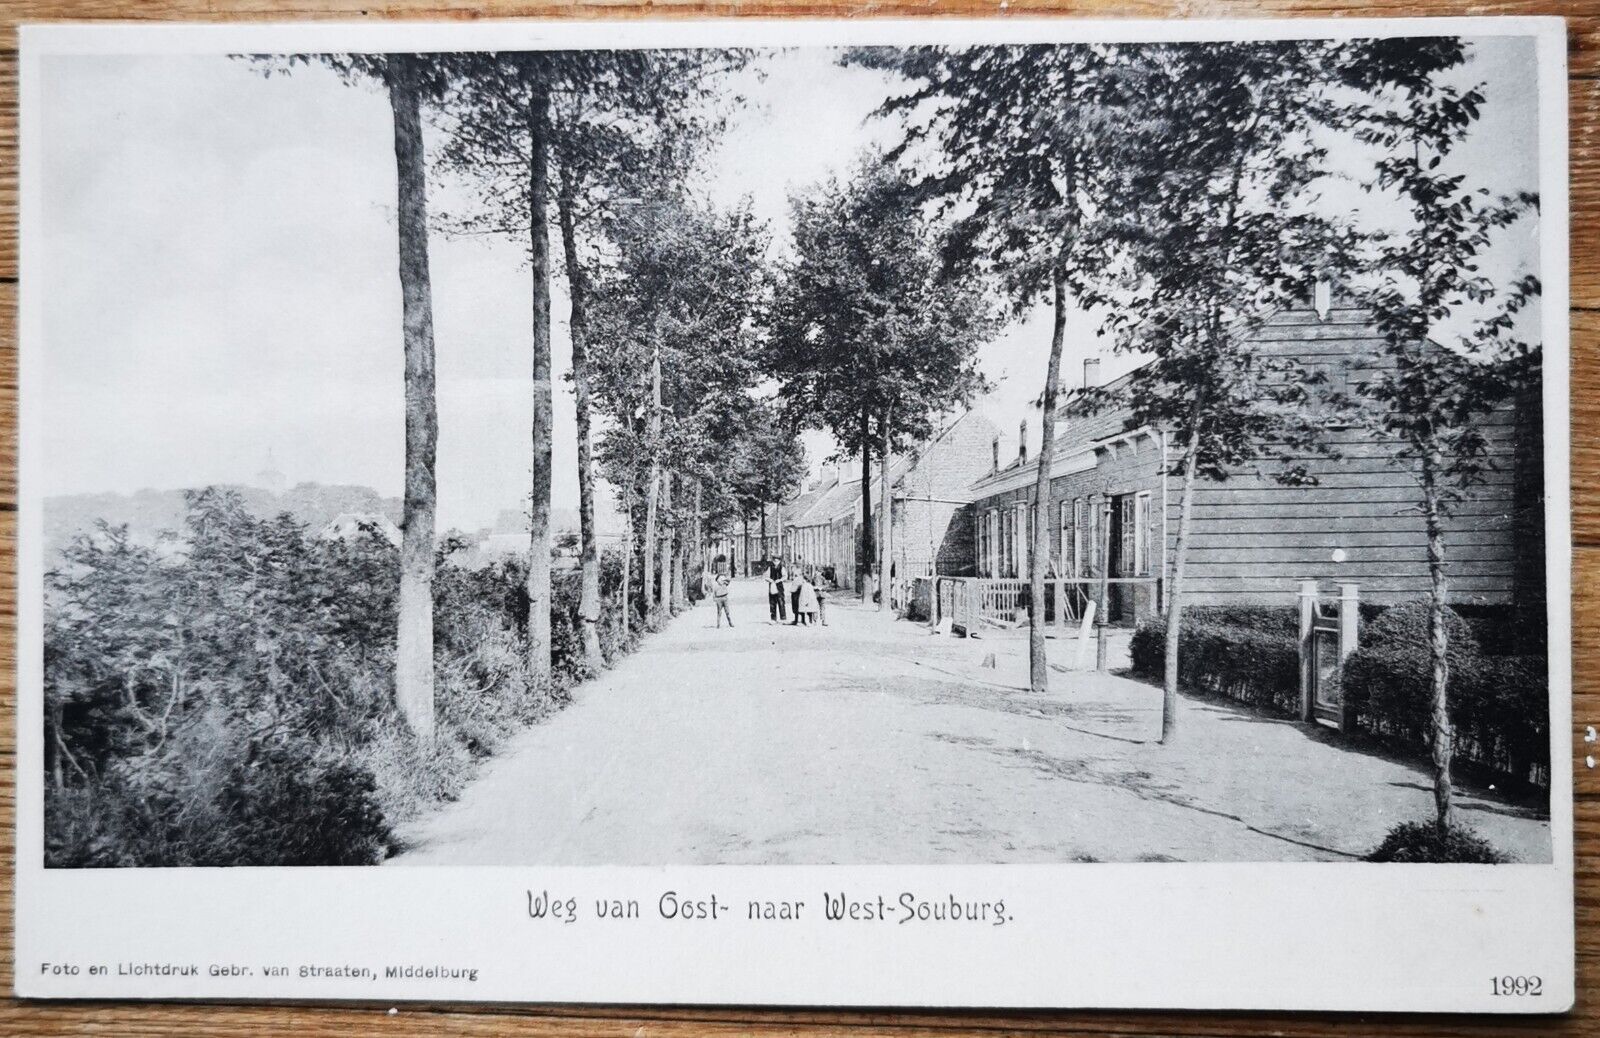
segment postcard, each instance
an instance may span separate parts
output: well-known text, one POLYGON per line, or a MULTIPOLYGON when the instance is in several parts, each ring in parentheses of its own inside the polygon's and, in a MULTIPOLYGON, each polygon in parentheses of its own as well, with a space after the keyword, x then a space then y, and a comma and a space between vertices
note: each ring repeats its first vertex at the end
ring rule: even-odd
POLYGON ((16 991, 25 997, 1562 1012, 1574 999, 1565 25, 1559 18, 1133 22, 1004 19, 25 26, 22 31, 16 991))

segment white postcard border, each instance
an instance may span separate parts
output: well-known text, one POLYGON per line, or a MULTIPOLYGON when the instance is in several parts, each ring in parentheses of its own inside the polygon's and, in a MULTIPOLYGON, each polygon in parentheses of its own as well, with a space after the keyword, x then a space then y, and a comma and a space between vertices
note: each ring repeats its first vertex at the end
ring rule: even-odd
POLYGON ((1553 18, 1244 21, 1093 21, 1034 19, 804 20, 32 26, 21 29, 21 205, 16 993, 31 998, 256 998, 725 1004, 1296 1009, 1510 1012, 1565 1011, 1574 998, 1571 729, 1567 99, 1565 23, 1553 18), (908 867, 799 866, 632 868, 386 868, 50 870, 42 868, 42 668, 41 391, 37 352, 43 345, 38 283, 40 60, 45 54, 417 50, 536 47, 1154 40, 1429 34, 1536 35, 1539 53, 1551 747, 1552 864, 1487 867, 1338 864, 1093 864, 908 867), (1011 920, 1003 926, 821 922, 822 891, 1005 900, 1011 920), (589 917, 569 926, 529 920, 524 899, 530 889, 580 898, 635 897, 647 910, 636 928, 611 928, 589 917), (206 974, 207 965, 289 964, 378 966, 379 979, 299 978, 289 982, 206 974), (650 918, 662 892, 716 894, 739 911, 720 923, 650 918), (199 976, 53 974, 40 964, 196 963, 199 976), (742 922, 744 899, 802 898, 816 915, 800 924, 742 922), (1520 1002, 1490 995, 1492 975, 1541 974, 1545 996, 1520 1002), (385 966, 476 967, 478 980, 382 979, 385 966))

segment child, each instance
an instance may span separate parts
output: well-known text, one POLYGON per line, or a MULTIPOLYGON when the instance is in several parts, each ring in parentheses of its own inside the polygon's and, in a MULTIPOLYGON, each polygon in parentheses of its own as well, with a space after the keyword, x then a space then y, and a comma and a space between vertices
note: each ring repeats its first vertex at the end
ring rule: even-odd
POLYGON ((823 626, 827 626, 825 607, 825 600, 824 581, 820 570, 814 573, 813 585, 817 606, 817 613, 819 621, 823 626))
POLYGON ((729 606, 729 593, 731 581, 727 574, 718 573, 714 579, 712 592, 716 609, 717 627, 721 629, 723 617, 726 616, 729 628, 734 627, 729 606))
POLYGON ((802 575, 799 582, 796 611, 798 616, 805 625, 815 625, 818 608, 818 599, 815 587, 807 576, 802 575))

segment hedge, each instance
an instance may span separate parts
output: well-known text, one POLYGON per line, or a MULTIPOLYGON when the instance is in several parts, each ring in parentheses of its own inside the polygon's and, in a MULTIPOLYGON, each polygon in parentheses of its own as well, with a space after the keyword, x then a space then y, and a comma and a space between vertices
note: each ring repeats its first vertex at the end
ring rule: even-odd
MULTIPOLYGON (((1523 781, 1547 784, 1549 770, 1547 658, 1542 655, 1490 655, 1482 644, 1505 645, 1503 617, 1488 614, 1465 617, 1447 613, 1450 671, 1449 695, 1457 758, 1523 781), (1493 631, 1493 640, 1480 638, 1493 631)), ((1294 609, 1199 607, 1185 611, 1179 668, 1180 686, 1194 691, 1224 696, 1279 715, 1292 716, 1299 712, 1299 664, 1297 622, 1294 609)), ((1362 645, 1346 660, 1342 676, 1343 692, 1354 710, 1357 728, 1379 739, 1413 749, 1426 749, 1432 738, 1431 670, 1426 602, 1415 602, 1382 610, 1363 608, 1362 645)), ((1141 624, 1132 637, 1131 651, 1134 674, 1159 681, 1164 670, 1165 623, 1158 619, 1141 624)))
MULTIPOLYGON (((1197 608, 1195 617, 1186 616, 1179 651, 1179 674, 1181 686, 1224 696, 1290 716, 1298 709, 1299 666, 1298 643, 1294 628, 1243 626, 1217 622, 1197 608)), ((1159 680, 1164 670, 1165 623, 1160 619, 1141 624, 1132 637, 1131 652, 1134 673, 1159 680)))

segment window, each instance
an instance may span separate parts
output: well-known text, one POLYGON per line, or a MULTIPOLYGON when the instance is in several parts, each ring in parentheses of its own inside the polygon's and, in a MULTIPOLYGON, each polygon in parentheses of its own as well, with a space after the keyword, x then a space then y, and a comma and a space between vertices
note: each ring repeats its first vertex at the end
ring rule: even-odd
POLYGON ((1070 564, 1072 576, 1083 577, 1088 576, 1084 541, 1086 516, 1085 511, 1085 500, 1081 497, 1072 499, 1071 551, 1070 564))
POLYGON ((1119 534, 1118 543, 1117 576, 1129 576, 1137 573, 1137 548, 1134 495, 1123 494, 1117 499, 1119 534))
POLYGON ((984 576, 985 543, 983 515, 978 515, 973 527, 974 543, 974 572, 979 576, 984 576))
POLYGON ((1012 513, 1008 510, 997 513, 997 520, 1000 530, 1000 550, 999 569, 996 576, 1006 577, 1011 575, 1011 562, 1013 547, 1013 534, 1012 513))
POLYGON ((1071 515, 1069 502, 1064 500, 1058 503, 1058 548, 1059 556, 1058 575, 1063 577, 1075 575, 1071 538, 1071 515))
POLYGON ((1034 530, 1035 510, 1030 502, 1022 502, 1017 506, 1020 514, 1018 527, 1022 534, 1022 542, 1019 552, 1019 576, 1031 574, 1031 568, 1035 543, 1034 530))
POLYGON ((1017 576, 1018 539, 1017 514, 1014 507, 1005 513, 1004 518, 1006 533, 1006 555, 1004 576, 1013 577, 1017 576))
POLYGON ((982 520, 984 535, 984 553, 982 563, 984 575, 990 577, 995 575, 997 545, 995 535, 994 513, 992 509, 984 513, 982 520))
POLYGON ((1101 521, 1099 497, 1091 497, 1085 503, 1088 507, 1088 520, 1083 527, 1083 533, 1088 544, 1083 545, 1083 576, 1090 577, 1099 576, 1099 557, 1101 557, 1101 548, 1099 532, 1101 521))
POLYGON ((1150 532, 1150 506, 1151 498, 1149 492, 1139 492, 1135 499, 1134 517, 1135 527, 1134 552, 1135 564, 1134 573, 1140 576, 1147 576, 1151 573, 1150 532))

